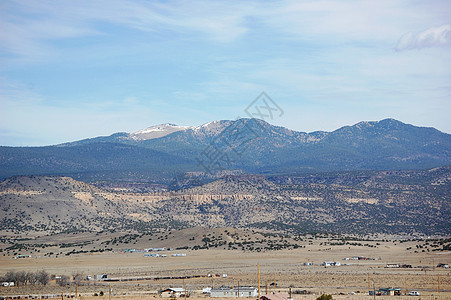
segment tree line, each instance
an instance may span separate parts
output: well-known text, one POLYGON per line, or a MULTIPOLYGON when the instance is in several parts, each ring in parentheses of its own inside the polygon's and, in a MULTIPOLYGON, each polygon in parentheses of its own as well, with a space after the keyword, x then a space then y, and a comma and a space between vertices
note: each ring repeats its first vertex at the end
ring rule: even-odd
POLYGON ((12 271, 8 271, 4 276, 0 276, 0 282, 14 282, 14 285, 18 286, 23 285, 47 285, 50 280, 54 280, 58 285, 62 286, 70 284, 80 283, 85 277, 83 272, 74 272, 71 277, 64 275, 59 276, 51 275, 44 270, 33 272, 18 271, 16 272, 12 271))
POLYGON ((43 285, 47 285, 50 280, 50 275, 44 270, 33 272, 18 271, 16 272, 12 271, 8 271, 5 275, 0 277, 0 282, 14 282, 15 286, 24 285, 34 285, 38 284, 43 285))

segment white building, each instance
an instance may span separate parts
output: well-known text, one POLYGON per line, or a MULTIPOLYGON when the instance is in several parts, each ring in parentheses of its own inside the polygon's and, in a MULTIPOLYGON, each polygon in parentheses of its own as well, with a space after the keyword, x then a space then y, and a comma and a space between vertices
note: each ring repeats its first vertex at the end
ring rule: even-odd
POLYGON ((146 257, 160 257, 161 255, 157 253, 147 253, 143 255, 146 257))
POLYGON ((145 251, 150 252, 165 251, 166 251, 166 248, 148 248, 146 249, 145 250, 145 251))
POLYGON ((211 297, 258 297, 258 289, 254 287, 221 287, 219 288, 211 289, 210 294, 211 297))
POLYGON ((15 285, 14 282, 2 282, 2 286, 5 287, 13 287, 15 285))
POLYGON ((160 291, 161 298, 162 297, 168 298, 177 297, 175 298, 180 297, 185 295, 185 290, 182 288, 170 288, 160 291))
POLYGON ((108 274, 96 274, 98 275, 94 275, 94 280, 103 280, 108 278, 107 275, 108 274))

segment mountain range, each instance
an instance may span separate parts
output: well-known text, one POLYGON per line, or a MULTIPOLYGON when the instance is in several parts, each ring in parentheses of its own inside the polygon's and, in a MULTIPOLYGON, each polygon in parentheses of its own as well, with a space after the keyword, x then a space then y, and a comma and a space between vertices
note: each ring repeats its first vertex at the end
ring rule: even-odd
POLYGON ((298 235, 310 232, 326 232, 360 234, 394 234, 406 236, 438 235, 445 236, 450 235, 450 225, 451 135, 434 129, 414 126, 390 119, 373 122, 362 122, 330 132, 319 131, 309 133, 294 131, 256 119, 241 119, 210 122, 200 126, 179 126, 172 124, 162 124, 131 133, 119 133, 56 145, 40 147, 0 147, 0 204, 0 226, 5 234, 36 235, 50 235, 67 232, 147 232, 198 227, 229 227, 298 235))
POLYGON ((0 179, 15 175, 62 175, 85 181, 139 181, 169 183, 175 175, 190 172, 199 172, 211 175, 226 171, 230 172, 262 174, 300 174, 330 171, 418 169, 431 168, 451 164, 451 135, 432 128, 418 127, 392 119, 370 122, 360 122, 352 126, 346 126, 331 132, 319 131, 309 133, 296 131, 273 125, 259 119, 240 119, 233 121, 229 120, 213 121, 200 126, 179 126, 172 124, 162 124, 131 133, 120 132, 107 136, 98 137, 56 145, 37 147, 0 147, 0 179))

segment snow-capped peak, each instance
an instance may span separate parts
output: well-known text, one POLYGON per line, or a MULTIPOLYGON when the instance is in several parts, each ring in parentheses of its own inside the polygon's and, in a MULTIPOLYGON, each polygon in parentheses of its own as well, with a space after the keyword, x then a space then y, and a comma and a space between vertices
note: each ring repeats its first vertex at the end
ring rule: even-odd
POLYGON ((194 135, 214 135, 218 134, 233 122, 229 120, 224 120, 222 121, 213 121, 197 126, 181 126, 169 123, 162 124, 149 127, 129 134, 129 137, 137 141, 142 140, 146 140, 163 137, 167 135, 171 134, 175 132, 182 131, 192 130, 194 135))
POLYGON ((130 137, 136 140, 145 140, 163 137, 172 133, 179 131, 180 131, 186 130, 194 127, 190 126, 181 126, 173 124, 167 123, 163 124, 162 124, 150 127, 131 133, 130 132, 130 137))
POLYGON ((233 121, 228 120, 224 120, 222 121, 212 121, 192 128, 193 131, 197 134, 202 134, 200 133, 207 134, 214 134, 220 132, 230 125, 233 121))

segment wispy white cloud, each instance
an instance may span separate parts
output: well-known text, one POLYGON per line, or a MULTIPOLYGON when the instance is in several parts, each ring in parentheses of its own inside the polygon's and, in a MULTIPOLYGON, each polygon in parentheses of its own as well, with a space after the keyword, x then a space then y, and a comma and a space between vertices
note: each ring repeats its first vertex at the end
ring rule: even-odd
POLYGON ((16 0, 5 6, 2 18, 0 18, 0 44, 5 52, 32 60, 37 60, 51 55, 44 55, 53 49, 49 42, 67 39, 111 34, 110 30, 105 25, 119 26, 151 34, 154 38, 166 37, 174 35, 182 38, 201 39, 222 43, 228 43, 234 41, 248 31, 245 21, 249 11, 248 5, 232 5, 220 2, 200 1, 170 1, 166 3, 161 2, 124 0, 75 1, 51 1, 45 0, 33 2, 20 0, 16 0))
POLYGON ((417 49, 428 48, 432 47, 451 46, 451 24, 447 24, 437 27, 433 27, 419 33, 415 34, 410 32, 402 36, 398 42, 395 49, 398 51, 417 49))
POLYGON ((252 0, 248 1, 172 0, 163 1, 145 0, 42 0, 36 1, 20 0, 0 1, 0 80, 15 82, 12 86, 0 86, 0 116, 0 130, 11 132, 17 129, 34 134, 68 140, 121 130, 135 130, 158 123, 171 122, 189 125, 220 118, 233 118, 242 113, 243 108, 264 89, 285 109, 291 129, 334 129, 339 121, 342 125, 379 117, 396 116, 396 109, 414 118, 419 111, 429 115, 429 120, 438 120, 443 128, 449 128, 448 113, 450 88, 447 83, 451 75, 448 62, 451 56, 447 47, 435 47, 449 44, 451 6, 448 0, 419 1, 411 0, 361 0, 357 1, 317 0, 252 0), (401 54, 392 51, 398 41, 397 51, 433 47, 428 51, 406 51, 401 54), (338 120, 337 112, 353 115, 352 121, 338 120), (297 107, 306 115, 315 115, 315 118, 299 118, 297 107), (447 25, 423 30, 437 24, 447 25), (381 109, 376 117, 374 106, 381 109))
MULTIPOLYGON (((172 0, 167 2, 134 0, 119 0, 77 1, 63 0, 55 2, 47 0, 36 1, 14 0, 4 7, 4 17, 0 18, 0 45, 8 52, 22 57, 36 60, 45 57, 54 56, 57 50, 49 42, 67 39, 111 34, 105 24, 127 28, 148 33, 150 38, 172 37, 179 40, 188 40, 199 43, 207 42, 232 43, 242 38, 264 33, 269 41, 284 39, 302 39, 319 44, 328 43, 371 43, 391 40, 410 29, 408 24, 399 20, 410 18, 410 10, 406 10, 406 5, 412 5, 412 11, 421 11, 423 8, 405 1, 394 2, 389 0, 352 2, 323 0, 315 1, 298 1, 284 0, 267 2, 257 1, 242 2, 197 0, 193 1, 172 0)), ((440 28, 416 35, 409 34, 402 38, 397 48, 404 49, 433 43, 450 37, 437 32, 440 28)), ((432 20, 434 13, 429 12, 422 17, 426 20, 432 20)))

